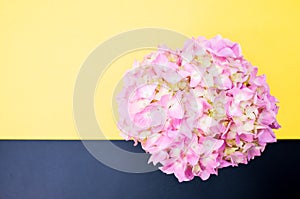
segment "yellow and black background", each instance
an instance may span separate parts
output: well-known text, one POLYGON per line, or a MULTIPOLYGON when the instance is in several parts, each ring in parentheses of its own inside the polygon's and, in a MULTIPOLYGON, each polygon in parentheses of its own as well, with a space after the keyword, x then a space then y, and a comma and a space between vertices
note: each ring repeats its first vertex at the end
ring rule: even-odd
MULTIPOLYGON (((180 198, 272 198, 300 194, 299 172, 300 136, 299 129, 300 119, 299 115, 300 109, 299 55, 300 37, 300 1, 294 0, 281 1, 277 0, 254 1, 223 0, 150 1, 140 0, 84 1, 30 0, 26 1, 16 0, 0 0, 0 161, 0 199, 31 198, 180 198), (210 38, 218 34, 241 44, 244 56, 259 68, 259 74, 267 74, 267 81, 271 88, 271 93, 280 100, 278 119, 283 128, 275 132, 279 141, 268 146, 262 156, 255 159, 248 165, 220 170, 218 177, 213 177, 204 182, 199 179, 179 184, 173 176, 168 176, 158 171, 144 174, 129 174, 113 170, 103 165, 93 158, 83 146, 77 134, 73 118, 72 101, 76 78, 82 64, 89 54, 100 44, 112 36, 126 31, 145 27, 164 28, 180 32, 191 37, 200 35, 210 38)), ((134 148, 131 142, 122 141, 115 126, 110 107, 106 103, 111 103, 114 87, 126 69, 130 68, 134 59, 141 59, 147 50, 130 53, 116 60, 99 83, 95 95, 95 109, 97 118, 107 137, 120 147, 131 151, 142 152, 139 147, 134 148)), ((99 144, 106 141, 98 139, 99 144)))

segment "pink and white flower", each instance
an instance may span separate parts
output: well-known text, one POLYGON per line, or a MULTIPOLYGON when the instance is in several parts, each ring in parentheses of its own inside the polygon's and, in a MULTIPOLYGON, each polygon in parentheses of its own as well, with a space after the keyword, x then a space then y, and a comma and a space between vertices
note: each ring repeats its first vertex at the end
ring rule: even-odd
POLYGON ((196 175, 205 181, 211 175, 217 175, 220 168, 242 164, 247 164, 249 160, 261 155, 267 143, 277 142, 273 129, 281 128, 276 119, 278 110, 277 99, 271 95, 265 76, 257 76, 257 67, 252 66, 242 55, 240 45, 218 36, 209 40, 203 37, 195 38, 187 41, 182 50, 173 51, 164 47, 146 56, 143 61, 134 63, 134 68, 126 73, 124 77, 124 87, 117 98, 119 109, 119 117, 118 126, 122 132, 122 136, 127 140, 133 139, 136 143, 140 142, 144 150, 152 155, 148 161, 161 164, 160 170, 168 174, 174 174, 180 182, 192 180, 196 175))

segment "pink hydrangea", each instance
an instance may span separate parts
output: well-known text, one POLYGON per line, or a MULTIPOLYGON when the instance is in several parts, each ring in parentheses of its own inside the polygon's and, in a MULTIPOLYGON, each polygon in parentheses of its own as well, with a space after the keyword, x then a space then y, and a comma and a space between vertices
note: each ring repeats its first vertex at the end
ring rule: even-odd
POLYGON ((127 72, 124 78, 124 86, 117 98, 119 109, 119 117, 118 126, 122 132, 122 136, 127 140, 133 139, 137 145, 138 141, 146 152, 151 154, 149 161, 160 165, 159 169, 167 174, 174 174, 180 182, 192 180, 196 175, 205 181, 213 174, 218 174, 218 168, 246 164, 256 156, 260 156, 268 143, 277 142, 273 130, 281 127, 276 120, 278 110, 277 99, 271 95, 264 75, 257 76, 257 68, 243 58, 239 44, 218 36, 209 40, 203 37, 195 38, 187 41, 182 49, 174 51, 165 47, 161 47, 156 51, 146 56, 143 61, 134 63, 133 69, 127 72))

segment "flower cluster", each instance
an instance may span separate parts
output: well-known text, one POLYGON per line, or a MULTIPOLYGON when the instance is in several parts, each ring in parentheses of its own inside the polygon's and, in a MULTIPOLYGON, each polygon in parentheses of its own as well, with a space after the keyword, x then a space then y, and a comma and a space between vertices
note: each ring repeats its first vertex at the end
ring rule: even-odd
POLYGON ((236 166, 241 163, 245 164, 256 156, 260 156, 267 143, 271 143, 276 141, 273 129, 281 128, 276 119, 278 108, 276 98, 270 95, 270 91, 264 75, 258 76, 256 67, 242 57, 240 45, 218 36, 209 40, 202 37, 192 39, 187 41, 182 49, 174 51, 165 47, 159 47, 158 50, 146 56, 142 62, 135 62, 132 70, 128 71, 124 77, 124 86, 117 98, 119 109, 119 118, 118 125, 125 140, 133 139, 137 145, 139 141, 143 149, 151 155, 149 162, 160 163, 160 170, 168 174, 174 174, 180 182, 192 180, 195 176, 199 176, 202 180, 208 179, 211 174, 217 174, 219 168, 230 166, 236 166))

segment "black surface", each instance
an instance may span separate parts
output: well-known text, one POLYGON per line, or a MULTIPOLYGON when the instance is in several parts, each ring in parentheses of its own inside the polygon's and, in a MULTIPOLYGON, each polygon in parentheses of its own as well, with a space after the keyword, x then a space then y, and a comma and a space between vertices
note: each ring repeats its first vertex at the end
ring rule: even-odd
MULTIPOLYGON (((226 168, 219 171, 219 176, 214 176, 203 182, 198 178, 189 182, 179 183, 173 175, 165 175, 159 171, 143 174, 132 174, 116 171, 101 164, 89 154, 80 141, 0 141, 0 199, 72 199, 117 198, 134 199, 179 198, 184 199, 201 198, 205 199, 218 198, 300 198, 300 165, 299 161, 300 141, 282 140, 268 146, 262 156, 255 159, 248 164, 233 168, 226 168)), ((132 142, 114 141, 118 146, 132 150, 140 151, 139 147, 134 149, 132 142)))

